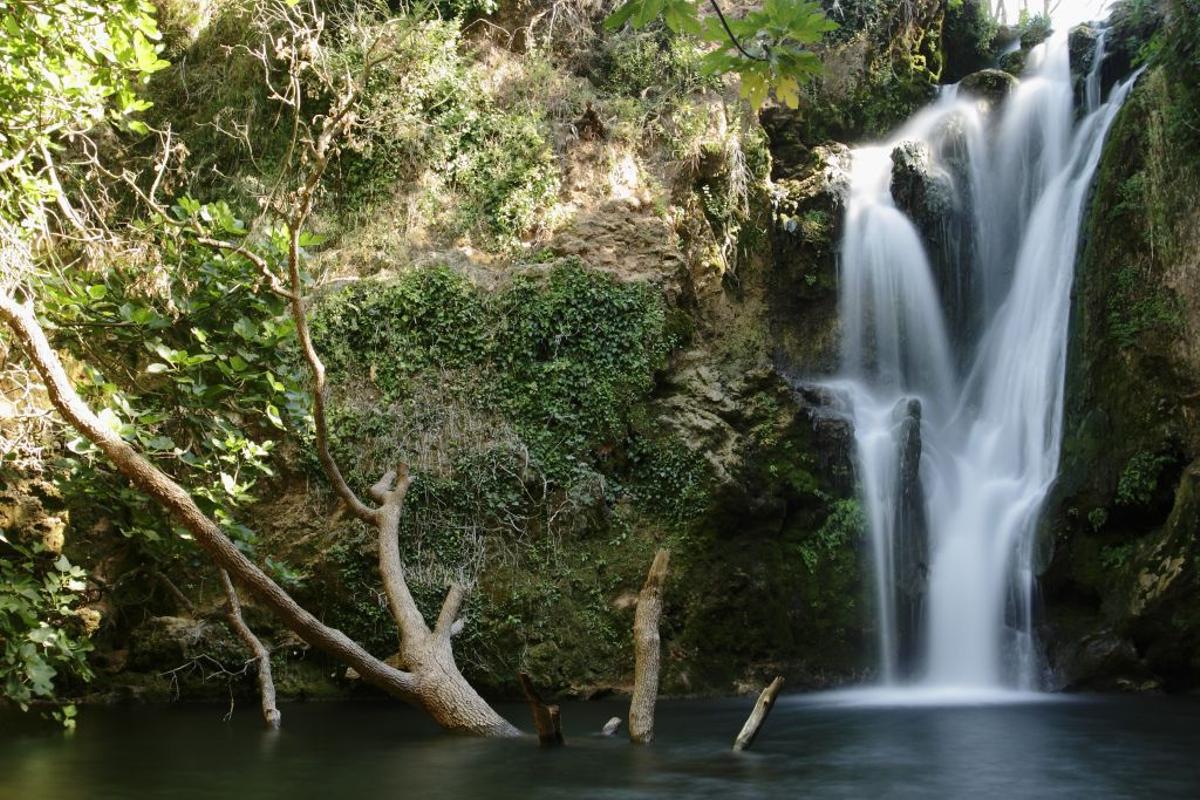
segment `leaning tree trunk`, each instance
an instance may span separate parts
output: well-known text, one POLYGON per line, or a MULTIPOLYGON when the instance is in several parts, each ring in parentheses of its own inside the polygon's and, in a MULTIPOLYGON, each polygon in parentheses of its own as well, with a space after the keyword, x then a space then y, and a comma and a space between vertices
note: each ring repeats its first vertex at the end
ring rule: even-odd
POLYGON ((630 739, 635 743, 646 744, 654 739, 654 714, 658 691, 661 654, 659 624, 662 608, 662 589, 669 561, 669 551, 661 548, 656 554, 639 597, 634 622, 635 676, 629 716, 630 739))
POLYGON ((420 616, 404 582, 396 539, 400 508, 408 478, 404 477, 393 487, 390 474, 373 489, 385 500, 379 509, 369 509, 360 502, 354 510, 362 518, 375 522, 380 536, 380 558, 385 584, 401 634, 405 670, 397 669, 376 658, 342 632, 324 625, 243 554, 221 528, 200 510, 191 496, 177 483, 141 455, 99 419, 76 392, 29 304, 18 302, 11 294, 0 290, 0 315, 44 381, 50 400, 63 418, 103 452, 116 469, 141 491, 156 501, 183 527, 188 530, 218 566, 230 574, 307 643, 352 667, 366 682, 402 700, 422 707, 443 727, 451 731, 484 736, 514 736, 520 732, 501 717, 478 695, 457 670, 449 642, 462 598, 461 588, 452 586, 435 629, 430 631, 420 616))
POLYGON ((762 692, 757 700, 751 713, 735 740, 733 747, 734 752, 741 752, 751 747, 774 706, 777 697, 784 683, 783 676, 777 676, 762 692))

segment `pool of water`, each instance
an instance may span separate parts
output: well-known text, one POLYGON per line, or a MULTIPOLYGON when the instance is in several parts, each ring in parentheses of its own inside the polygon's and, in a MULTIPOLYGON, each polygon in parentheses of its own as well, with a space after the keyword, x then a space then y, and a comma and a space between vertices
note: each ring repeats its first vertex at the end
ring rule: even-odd
MULTIPOLYGON (((227 722, 224 708, 188 706, 83 709, 78 731, 68 736, 20 717, 0 716, 0 799, 9 800, 101 800, 225 798, 569 798, 1136 798, 1200 797, 1200 701, 1196 698, 1080 697, 1011 702, 966 697, 946 706, 928 699, 909 705, 887 696, 833 694, 782 697, 752 751, 736 755, 728 749, 751 705, 751 699, 660 702, 657 743, 647 747, 631 746, 623 736, 604 738, 595 733, 607 718, 626 711, 619 702, 575 703, 563 705, 567 748, 542 752, 531 739, 500 741, 459 738, 441 734, 417 712, 388 702, 284 705, 284 728, 275 734, 262 730, 251 706, 242 704, 227 722)), ((501 711, 527 728, 527 709, 513 704, 501 711)))

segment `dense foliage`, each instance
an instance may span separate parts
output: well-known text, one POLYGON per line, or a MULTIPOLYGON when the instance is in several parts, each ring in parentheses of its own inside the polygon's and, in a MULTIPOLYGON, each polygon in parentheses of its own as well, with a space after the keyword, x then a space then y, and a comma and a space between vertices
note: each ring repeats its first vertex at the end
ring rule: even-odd
POLYGON ((332 370, 357 386, 354 376, 366 370, 381 407, 408 399, 430 372, 441 373, 441 390, 459 383, 471 404, 503 414, 528 448, 535 467, 555 480, 568 482, 593 464, 597 452, 619 445, 630 408, 647 395, 674 342, 666 326, 666 312, 660 296, 649 286, 621 283, 570 263, 557 265, 545 277, 535 272, 518 278, 496 294, 485 294, 448 270, 423 270, 407 274, 396 283, 382 287, 361 283, 321 304, 313 328, 332 370))
POLYGON ((53 153, 107 121, 139 132, 146 128, 134 115, 149 106, 137 92, 148 76, 168 65, 158 55, 162 47, 149 0, 21 0, 0 3, 0 212, 6 220, 32 227, 44 226, 43 205, 58 199, 59 179, 52 169, 53 153))

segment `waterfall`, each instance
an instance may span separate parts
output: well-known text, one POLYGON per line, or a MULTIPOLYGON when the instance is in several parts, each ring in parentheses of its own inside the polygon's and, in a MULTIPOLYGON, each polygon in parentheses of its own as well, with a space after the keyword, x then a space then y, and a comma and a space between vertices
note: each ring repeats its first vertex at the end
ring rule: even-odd
POLYGON ((1038 688, 1040 670, 1033 628, 1035 580, 1032 553, 1038 516, 1058 470, 1071 287, 1085 200, 1108 129, 1132 85, 1132 78, 1100 97, 1104 38, 1100 35, 1083 91, 1085 107, 1076 112, 1066 34, 1058 34, 1032 51, 1025 78, 995 107, 951 86, 885 144, 855 150, 839 270, 843 368, 837 383, 852 407, 861 490, 871 536, 881 675, 884 684, 963 689, 1038 688))

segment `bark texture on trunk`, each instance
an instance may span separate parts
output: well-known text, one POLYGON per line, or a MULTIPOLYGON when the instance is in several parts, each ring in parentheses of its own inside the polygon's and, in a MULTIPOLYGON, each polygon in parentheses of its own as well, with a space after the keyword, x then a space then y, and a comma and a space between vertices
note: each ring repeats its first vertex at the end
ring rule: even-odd
MULTIPOLYGON (((339 630, 326 626, 297 602, 239 550, 215 522, 206 516, 183 488, 136 451, 98 418, 76 392, 61 362, 33 313, 33 307, 4 292, 0 292, 0 315, 43 380, 52 403, 65 420, 100 449, 117 470, 141 491, 158 502, 195 540, 215 562, 307 643, 353 668, 364 681, 400 699, 426 709, 446 730, 476 735, 515 736, 520 732, 496 713, 460 675, 450 650, 451 629, 430 631, 421 618, 403 580, 396 537, 401 503, 408 479, 390 477, 380 491, 388 494, 381 509, 367 509, 360 502, 350 508, 376 524, 380 533, 380 559, 390 604, 400 629, 406 670, 397 669, 379 660, 339 630)), ((452 589, 448 601, 455 597, 461 603, 461 589, 452 589)))
POLYGON ((784 683, 783 676, 778 676, 772 682, 759 696, 751 713, 735 740, 732 750, 739 752, 748 749, 753 743, 773 707, 777 697, 784 683))
POLYGON ((523 692, 530 707, 539 742, 542 747, 551 747, 560 746, 565 743, 561 729, 561 719, 559 706, 545 703, 540 696, 527 673, 519 672, 518 676, 523 692))
POLYGON ((662 608, 662 593, 669 560, 669 550, 660 548, 656 554, 639 597, 634 620, 635 675, 629 715, 629 727, 631 742, 642 744, 651 743, 654 733, 654 714, 658 691, 661 656, 659 625, 662 608))
POLYGON ((219 572, 228 603, 227 617, 232 628, 253 655, 256 661, 257 677, 263 720, 270 729, 278 728, 281 722, 281 714, 276 703, 276 692, 271 669, 270 652, 245 621, 242 613, 240 600, 235 587, 227 571, 221 568, 219 572))

